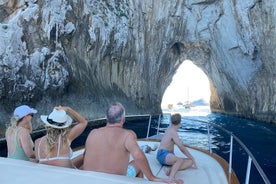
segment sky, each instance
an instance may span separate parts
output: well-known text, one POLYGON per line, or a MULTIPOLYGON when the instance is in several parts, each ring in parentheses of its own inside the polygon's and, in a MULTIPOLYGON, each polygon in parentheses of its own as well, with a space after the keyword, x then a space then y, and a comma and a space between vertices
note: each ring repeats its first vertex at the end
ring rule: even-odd
POLYGON ((209 102, 210 94, 209 80, 208 79, 204 72, 190 61, 189 60, 185 60, 180 66, 176 72, 171 83, 166 90, 163 97, 161 106, 164 107, 168 105, 169 104, 175 104, 175 105, 179 102, 183 103, 188 100, 192 101, 200 99, 204 99, 205 101, 209 102))

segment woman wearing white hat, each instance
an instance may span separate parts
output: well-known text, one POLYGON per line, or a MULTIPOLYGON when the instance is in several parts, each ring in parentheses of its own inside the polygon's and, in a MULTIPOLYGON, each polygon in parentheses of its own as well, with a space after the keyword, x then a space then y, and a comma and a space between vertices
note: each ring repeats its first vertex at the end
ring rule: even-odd
POLYGON ((38 111, 26 105, 21 105, 15 109, 13 115, 11 119, 11 124, 8 128, 5 135, 6 137, 7 146, 8 150, 8 158, 11 158, 23 160, 32 160, 36 157, 35 156, 33 148, 34 148, 34 144, 31 138, 30 134, 32 131, 32 126, 31 121, 34 114, 38 111))
POLYGON ((54 109, 49 116, 45 115, 41 115, 41 119, 44 123, 46 127, 46 131, 47 131, 46 135, 40 138, 35 141, 35 150, 36 158, 39 163, 58 166, 65 167, 74 168, 79 166, 79 163, 76 163, 71 159, 72 155, 72 150, 70 146, 73 140, 79 136, 85 129, 87 125, 87 121, 78 113, 69 107, 59 106, 54 108, 54 109), (72 123, 72 118, 66 113, 70 113, 74 120, 75 120, 79 123, 71 128, 70 127, 72 123))

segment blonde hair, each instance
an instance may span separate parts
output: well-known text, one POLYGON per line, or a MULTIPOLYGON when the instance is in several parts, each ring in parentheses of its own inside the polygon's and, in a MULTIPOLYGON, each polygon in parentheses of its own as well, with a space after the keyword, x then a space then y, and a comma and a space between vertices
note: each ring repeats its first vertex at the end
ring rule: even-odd
POLYGON ((46 139, 45 149, 47 154, 49 154, 53 149, 58 142, 58 138, 60 134, 61 137, 63 147, 64 146, 69 145, 68 135, 69 129, 70 128, 60 129, 56 129, 51 127, 47 127, 46 125, 46 132, 47 130, 46 139))
POLYGON ((13 133, 15 129, 16 129, 18 124, 23 118, 19 119, 17 118, 19 117, 13 116, 12 118, 11 116, 10 125, 7 127, 6 134, 9 133, 13 133))

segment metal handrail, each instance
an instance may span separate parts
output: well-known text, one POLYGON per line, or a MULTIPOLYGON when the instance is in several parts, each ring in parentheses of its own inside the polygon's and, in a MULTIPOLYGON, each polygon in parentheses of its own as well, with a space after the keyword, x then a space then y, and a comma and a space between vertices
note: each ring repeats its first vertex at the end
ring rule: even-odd
MULTIPOLYGON (((251 163, 252 161, 263 180, 266 184, 271 184, 268 178, 259 164, 253 155, 241 140, 231 132, 221 126, 214 123, 196 119, 185 118, 188 120, 195 121, 207 124, 208 128, 208 142, 209 152, 212 153, 211 143, 210 138, 210 131, 209 127, 210 125, 219 129, 230 136, 230 144, 229 159, 228 164, 229 162, 229 167, 228 171, 231 175, 232 171, 232 158, 233 152, 233 139, 242 147, 247 154, 248 155, 248 159, 246 175, 246 179, 245 183, 247 184, 249 183, 251 166, 251 163)), ((158 130, 159 128, 160 121, 160 117, 159 115, 158 124, 158 130)), ((151 121, 149 121, 149 126, 150 128, 151 121)), ((147 137, 149 136, 147 133, 147 137)), ((159 132, 159 130, 156 131, 159 132)))
MULTIPOLYGON (((235 135, 231 132, 227 130, 219 125, 215 124, 211 122, 207 122, 200 120, 190 119, 188 120, 192 120, 203 123, 208 123, 217 128, 218 128, 223 131, 230 136, 240 145, 248 155, 249 156, 249 160, 253 160, 252 161, 259 173, 263 180, 266 184, 270 184, 270 182, 266 175, 257 161, 253 155, 241 140, 235 135)), ((248 161, 247 172, 248 177, 249 177, 250 170, 251 168, 251 161, 248 161)), ((230 153, 228 154, 232 154, 232 153, 233 140, 232 143, 230 140, 230 142, 232 145, 232 147, 230 144, 230 153)), ((250 183, 249 182, 249 178, 248 179, 247 177, 246 184, 250 183)), ((232 163, 232 158, 231 161, 232 163)))

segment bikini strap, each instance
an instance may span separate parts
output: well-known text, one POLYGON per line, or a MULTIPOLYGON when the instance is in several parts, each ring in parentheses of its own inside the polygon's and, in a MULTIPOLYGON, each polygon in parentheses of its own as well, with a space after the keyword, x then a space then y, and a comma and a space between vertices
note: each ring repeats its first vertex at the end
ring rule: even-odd
POLYGON ((59 136, 58 144, 57 157, 59 157, 60 149, 61 137, 61 133, 59 136))

